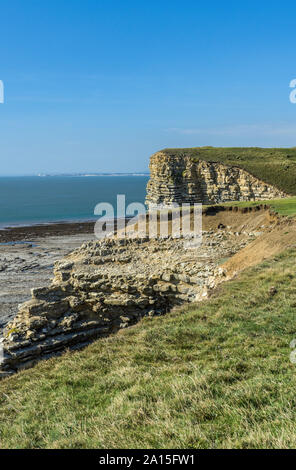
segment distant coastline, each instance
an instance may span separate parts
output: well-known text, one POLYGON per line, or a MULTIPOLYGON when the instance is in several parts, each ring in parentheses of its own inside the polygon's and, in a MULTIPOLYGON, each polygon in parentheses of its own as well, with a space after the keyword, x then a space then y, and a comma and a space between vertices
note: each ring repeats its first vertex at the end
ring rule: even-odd
POLYGON ((115 177, 122 176, 149 176, 149 172, 141 172, 121 173, 107 173, 109 172, 103 173, 96 173, 90 172, 92 173, 68 173, 50 174, 40 173, 36 175, 32 175, 34 176, 43 177, 86 177, 111 176, 115 177))

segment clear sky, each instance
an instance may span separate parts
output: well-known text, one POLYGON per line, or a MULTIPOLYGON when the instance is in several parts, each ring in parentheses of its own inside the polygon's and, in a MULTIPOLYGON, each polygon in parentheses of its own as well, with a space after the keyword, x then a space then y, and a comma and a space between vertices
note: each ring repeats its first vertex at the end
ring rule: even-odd
POLYGON ((149 155, 162 148, 206 145, 221 146, 296 146, 296 105, 289 102, 289 83, 296 75, 296 44, 295 39, 296 5, 289 1, 214 1, 182 0, 0 0, 1 28, 0 78, 5 84, 5 103, 0 105, 0 136, 1 174, 29 174, 42 172, 135 171, 148 170, 149 155))

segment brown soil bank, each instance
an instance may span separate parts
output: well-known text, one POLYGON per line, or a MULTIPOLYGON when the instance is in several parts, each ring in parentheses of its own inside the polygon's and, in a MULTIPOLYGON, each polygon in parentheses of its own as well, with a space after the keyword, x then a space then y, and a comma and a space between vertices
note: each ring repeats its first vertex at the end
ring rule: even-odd
POLYGON ((227 278, 231 278, 244 269, 248 267, 253 266, 281 252, 282 251, 296 246, 296 221, 293 219, 283 219, 278 221, 273 229, 266 232, 233 256, 233 257, 223 264, 223 268, 226 270, 227 278))
POLYGON ((210 206, 203 209, 203 230, 215 230, 223 228, 223 226, 237 232, 263 229, 264 230, 271 230, 278 222, 280 220, 278 216, 270 211, 268 206, 264 205, 257 205, 259 206, 243 208, 235 206, 210 206))
POLYGON ((255 231, 256 238, 250 243, 221 265, 228 279, 232 278, 242 270, 260 263, 265 260, 285 250, 296 246, 296 220, 292 218, 281 217, 269 210, 268 206, 264 205, 257 205, 259 206, 246 208, 235 207, 212 206, 205 209, 203 219, 203 226, 204 230, 215 230, 222 226, 236 232, 236 236, 243 232, 248 232, 255 231))

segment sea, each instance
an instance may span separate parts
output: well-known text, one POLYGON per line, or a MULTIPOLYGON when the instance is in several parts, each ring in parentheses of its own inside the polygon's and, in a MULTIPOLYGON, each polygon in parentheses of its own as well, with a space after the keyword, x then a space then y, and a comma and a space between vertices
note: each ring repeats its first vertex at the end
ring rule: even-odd
POLYGON ((101 176, 34 176, 0 177, 0 228, 62 222, 90 221, 99 219, 94 213, 95 206, 100 203, 110 203, 114 209, 114 215, 117 216, 117 195, 125 195, 126 206, 135 202, 144 204, 146 192, 146 187, 149 177, 148 175, 103 175, 101 176))

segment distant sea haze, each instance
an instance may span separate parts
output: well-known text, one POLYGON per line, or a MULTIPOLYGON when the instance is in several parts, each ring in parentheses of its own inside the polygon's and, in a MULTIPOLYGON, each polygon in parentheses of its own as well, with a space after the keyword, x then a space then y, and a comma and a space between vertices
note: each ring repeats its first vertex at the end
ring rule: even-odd
POLYGON ((42 177, 49 176, 55 176, 76 177, 81 177, 100 176, 149 176, 149 173, 145 172, 138 172, 122 173, 118 172, 118 173, 114 172, 110 173, 111 172, 97 173, 90 172, 88 173, 74 173, 52 174, 40 173, 36 176, 42 177))
POLYGON ((117 194, 126 194, 126 205, 135 202, 144 203, 149 176, 136 174, 124 175, 105 175, 99 176, 91 174, 91 178, 86 175, 76 175, 36 176, 0 177, 0 227, 19 225, 31 225, 41 223, 50 223, 64 221, 78 221, 95 220, 94 209, 97 203, 107 202, 112 204, 116 213, 117 194))

